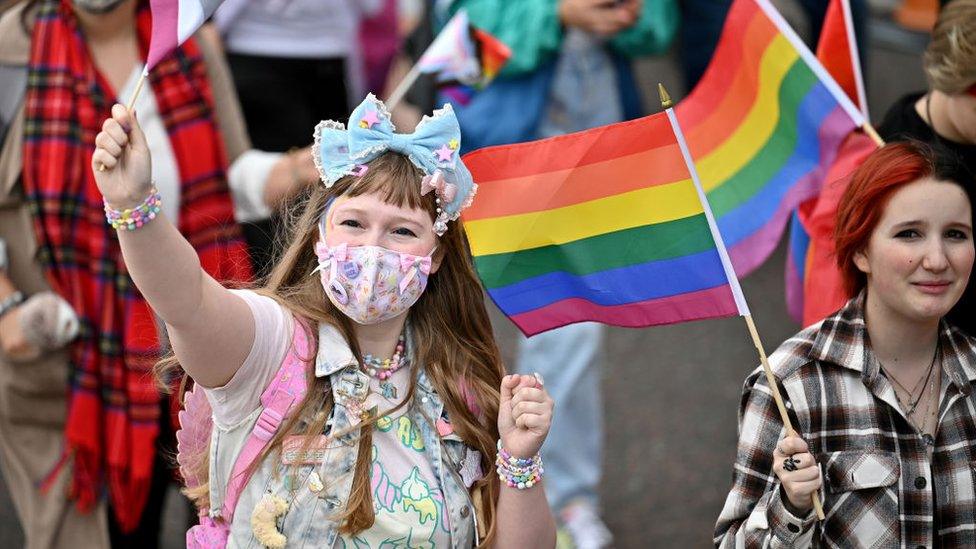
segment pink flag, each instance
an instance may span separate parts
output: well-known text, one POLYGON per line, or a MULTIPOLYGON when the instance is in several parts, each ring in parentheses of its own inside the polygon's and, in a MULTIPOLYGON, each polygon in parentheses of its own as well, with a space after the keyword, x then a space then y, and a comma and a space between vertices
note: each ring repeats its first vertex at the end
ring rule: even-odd
POLYGON ((150 0, 150 4, 153 18, 151 40, 145 69, 147 73, 163 58, 171 53, 190 36, 211 16, 220 4, 222 0, 150 0))

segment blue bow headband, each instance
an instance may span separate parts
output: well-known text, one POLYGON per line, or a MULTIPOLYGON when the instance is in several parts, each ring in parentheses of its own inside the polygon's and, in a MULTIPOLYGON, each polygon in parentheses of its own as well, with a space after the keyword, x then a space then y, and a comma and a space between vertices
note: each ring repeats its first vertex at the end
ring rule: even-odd
POLYGON ((440 237, 447 229, 447 222, 457 219, 463 209, 471 204, 477 189, 470 172, 460 159, 460 129, 450 103, 434 112, 432 116, 425 116, 412 134, 396 133, 385 105, 370 93, 350 116, 348 130, 342 123, 330 120, 318 123, 314 133, 313 157, 326 186, 330 187, 341 178, 349 175, 362 176, 368 169, 368 163, 388 150, 404 155, 426 174, 421 183, 421 194, 436 192, 438 206, 438 214, 433 228, 440 237))

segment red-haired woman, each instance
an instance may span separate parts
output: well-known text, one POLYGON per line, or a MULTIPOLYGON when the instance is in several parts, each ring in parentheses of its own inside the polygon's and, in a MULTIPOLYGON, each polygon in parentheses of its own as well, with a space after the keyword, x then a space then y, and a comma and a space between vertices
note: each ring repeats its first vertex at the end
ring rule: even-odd
POLYGON ((973 176, 955 156, 916 142, 891 144, 873 153, 855 173, 839 208, 835 241, 839 266, 853 298, 840 311, 789 339, 769 358, 798 436, 787 437, 761 368, 746 378, 740 412, 739 437, 733 484, 716 527, 715 544, 722 547, 976 547, 976 423, 976 341, 944 320, 967 286, 974 262, 972 207, 964 188, 973 186, 973 176), (823 502, 826 520, 817 523, 810 498, 816 491, 823 502))

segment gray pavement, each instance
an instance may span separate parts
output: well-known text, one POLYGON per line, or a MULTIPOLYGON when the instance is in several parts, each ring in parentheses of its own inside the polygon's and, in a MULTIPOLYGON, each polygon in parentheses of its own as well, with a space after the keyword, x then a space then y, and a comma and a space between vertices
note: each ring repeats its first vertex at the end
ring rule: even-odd
MULTIPOLYGON (((608 328, 603 367, 606 406, 606 464, 602 493, 605 519, 614 533, 618 548, 673 547, 709 547, 713 526, 730 484, 736 437, 736 414, 743 378, 759 363, 743 320, 733 318, 638 330, 608 328)), ((904 93, 924 88, 919 56, 925 38, 900 33, 880 20, 873 22, 867 85, 873 116, 877 120, 894 100, 904 93)), ((800 327, 786 315, 783 277, 785 256, 782 246, 763 267, 742 281, 744 289, 768 353, 800 327)), ((649 110, 655 110, 656 82, 664 82, 676 98, 683 96, 673 56, 640 63, 638 76, 647 97, 649 110)), ((23 543, 17 520, 0 478, 0 547, 20 547, 23 543)), ((167 506, 163 548, 182 547, 184 513, 175 490, 167 506)), ((493 317, 503 353, 509 364, 514 356, 514 327, 495 309, 493 317)), ((793 18, 789 0, 780 3, 789 18, 793 18)))

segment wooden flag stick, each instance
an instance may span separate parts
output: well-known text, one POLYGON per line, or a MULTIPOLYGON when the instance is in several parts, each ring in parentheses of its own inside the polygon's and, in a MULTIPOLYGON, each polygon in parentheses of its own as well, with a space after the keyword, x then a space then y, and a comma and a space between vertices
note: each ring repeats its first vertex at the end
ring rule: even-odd
MULTIPOLYGON (((139 79, 132 95, 126 106, 126 110, 130 113, 132 113, 134 107, 138 97, 147 79, 147 72, 143 71, 139 79)), ((98 169, 99 172, 105 172, 106 168, 103 164, 99 164, 98 169)))
POLYGON ((126 106, 127 111, 131 113, 139 96, 147 78, 147 72, 144 70, 139 79, 132 95, 129 101, 126 106))
POLYGON ((862 126, 863 131, 871 138, 872 138, 879 147, 885 146, 885 142, 880 136, 876 130, 870 122, 865 122, 862 126))
POLYGON ((387 108, 391 113, 416 81, 421 73, 418 60, 412 67, 408 73, 404 76, 391 94, 384 102, 387 108))
MULTIPOLYGON (((757 351, 775 402, 780 414, 787 436, 795 436, 796 432, 789 417, 777 384, 749 309, 720 231, 700 180, 682 131, 672 108, 673 102, 663 85, 659 83, 659 90, 662 106, 665 109, 698 196, 724 270, 739 313, 745 320, 757 351)), ((825 519, 818 493, 814 492, 811 496, 816 515, 820 521, 825 519)))
MULTIPOLYGON (((745 315, 744 318, 756 349, 760 357, 761 363, 769 386, 778 409, 786 431, 787 436, 796 436, 797 434, 790 419, 782 397, 779 391, 778 384, 770 366, 755 324, 751 315, 745 315)), ((814 492, 811 496, 814 509, 818 520, 824 520, 825 516, 818 493, 814 492)))

